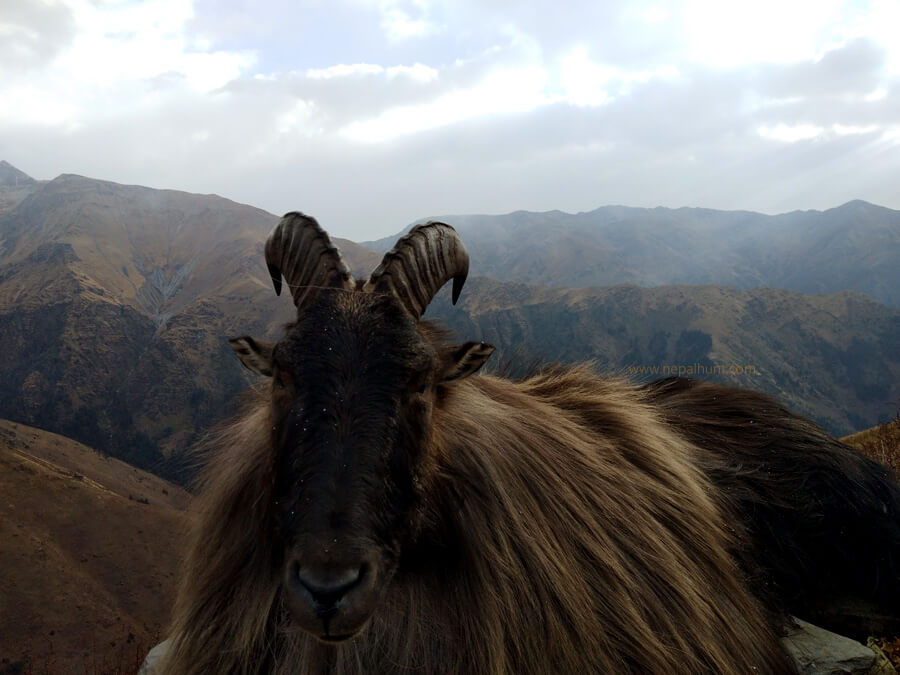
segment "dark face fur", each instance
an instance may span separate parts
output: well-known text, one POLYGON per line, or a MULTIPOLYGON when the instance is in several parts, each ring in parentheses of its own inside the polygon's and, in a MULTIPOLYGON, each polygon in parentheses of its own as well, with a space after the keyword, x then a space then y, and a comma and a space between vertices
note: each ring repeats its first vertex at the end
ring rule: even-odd
POLYGON ((438 355, 417 330, 415 323, 392 296, 338 292, 321 292, 273 350, 272 359, 275 463, 278 524, 285 547, 284 585, 295 622, 321 639, 335 641, 353 636, 365 625, 395 570, 404 543, 414 536, 421 497, 419 489, 431 408, 431 389, 438 355))
POLYGON ((288 607, 296 624, 323 641, 336 642, 349 638, 364 628, 392 580, 405 547, 415 540, 422 516, 423 498, 435 459, 428 454, 428 436, 436 389, 476 372, 494 350, 485 343, 433 346, 394 295, 337 291, 320 291, 277 345, 245 337, 229 341, 247 368, 272 378, 272 394, 276 513, 279 533, 284 545, 283 584, 288 607))

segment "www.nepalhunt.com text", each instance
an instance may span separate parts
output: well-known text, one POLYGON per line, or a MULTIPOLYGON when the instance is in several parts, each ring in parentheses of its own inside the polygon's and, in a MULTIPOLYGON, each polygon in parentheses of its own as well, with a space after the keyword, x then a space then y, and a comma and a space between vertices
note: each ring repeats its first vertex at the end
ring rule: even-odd
POLYGON ((635 365, 626 367, 626 373, 630 375, 675 375, 679 376, 720 375, 732 376, 747 375, 756 375, 758 372, 755 366, 749 365, 732 365, 718 364, 719 365, 694 363, 695 364, 647 365, 635 365))

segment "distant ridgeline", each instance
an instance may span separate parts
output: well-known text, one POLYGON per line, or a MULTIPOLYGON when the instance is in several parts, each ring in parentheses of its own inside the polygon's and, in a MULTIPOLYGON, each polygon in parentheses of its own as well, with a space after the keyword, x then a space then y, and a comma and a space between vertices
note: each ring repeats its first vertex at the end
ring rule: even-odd
MULTIPOLYGON (((825 213, 805 212, 776 217, 687 209, 676 210, 607 208, 578 216, 518 213, 495 218, 464 216, 444 219, 458 227, 472 258, 470 278, 455 308, 443 290, 428 313, 443 320, 464 339, 484 339, 500 347, 490 364, 522 371, 540 361, 596 360, 599 368, 643 380, 678 373, 731 382, 771 392, 838 434, 870 426, 896 414, 900 387, 900 310, 847 290, 822 297, 774 288, 737 289, 720 286, 561 288, 553 285, 689 282, 791 286, 788 269, 807 290, 831 291, 835 282, 900 305, 899 281, 886 270, 900 252, 899 213, 858 202, 825 213), (742 233, 738 252, 725 250, 725 225, 742 233), (808 257, 785 253, 806 236, 808 257), (804 271, 816 264, 824 271, 816 280, 804 271), (543 285, 488 279, 489 274, 543 285), (824 243, 815 238, 830 228, 831 238, 824 243), (730 268, 732 277, 721 279, 715 275, 730 268), (767 238, 778 243, 765 252, 767 238)), ((289 297, 276 298, 263 262, 262 244, 277 216, 215 196, 121 185, 67 174, 43 183, 0 161, 0 350, 0 416, 65 434, 133 464, 177 478, 181 453, 236 407, 240 393, 256 382, 234 357, 225 338, 245 334, 276 336, 295 313, 289 297)), ((382 255, 348 241, 337 241, 357 277, 367 276, 382 255)))
MULTIPOLYGON (((743 288, 768 286, 818 294, 854 290, 868 295, 880 302, 900 308, 900 212, 857 200, 826 211, 798 211, 772 216, 746 211, 723 211, 695 208, 634 208, 608 205, 589 212, 574 214, 552 211, 539 213, 520 211, 499 216, 473 215, 445 216, 435 218, 453 224, 468 247, 474 273, 500 280, 566 287, 609 286, 628 283, 647 287, 674 284, 712 284, 743 288)), ((366 244, 383 253, 394 244, 396 235, 366 244)))

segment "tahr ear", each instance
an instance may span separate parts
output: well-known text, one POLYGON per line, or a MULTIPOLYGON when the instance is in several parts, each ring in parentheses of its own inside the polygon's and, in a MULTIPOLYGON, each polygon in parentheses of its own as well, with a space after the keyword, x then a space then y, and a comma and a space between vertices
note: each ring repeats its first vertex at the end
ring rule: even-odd
POLYGON ((443 371, 439 374, 438 381, 442 383, 464 378, 478 371, 488 359, 495 349, 494 345, 482 342, 466 342, 466 343, 449 347, 443 358, 443 371))
POLYGON ((248 336, 229 338, 229 343, 244 366, 253 372, 266 377, 271 377, 273 373, 272 368, 272 355, 275 343, 266 341, 257 340, 248 336))

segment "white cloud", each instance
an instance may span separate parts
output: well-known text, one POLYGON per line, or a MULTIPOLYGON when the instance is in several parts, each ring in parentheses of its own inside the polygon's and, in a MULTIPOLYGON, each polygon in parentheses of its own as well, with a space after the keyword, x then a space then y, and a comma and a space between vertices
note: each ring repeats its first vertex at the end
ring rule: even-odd
POLYGON ((641 11, 641 16, 643 20, 649 23, 660 23, 669 19, 671 15, 669 11, 665 6, 659 5, 652 5, 641 11))
POLYGON ((759 128, 759 135, 764 138, 787 143, 794 143, 800 141, 809 140, 820 136, 824 130, 822 127, 810 124, 801 124, 795 125, 779 124, 773 127, 763 126, 759 128))
POLYGON ((900 208, 894 182, 900 171, 900 73, 895 0, 736 3, 724 0, 661 0, 592 2, 579 0, 566 4, 460 0, 141 0, 0 0, 0 156, 41 179, 66 171, 126 182, 222 194, 278 212, 300 207, 316 214, 335 232, 363 239, 385 234, 418 217, 435 213, 535 209, 590 209, 604 202, 763 209, 817 208, 858 197, 900 208))
POLYGON ((833 124, 832 129, 836 134, 841 135, 871 134, 879 131, 880 127, 877 125, 872 124, 868 125, 853 125, 833 124))
POLYGON ((16 105, 0 111, 0 116, 8 121, 32 121, 36 123, 68 125, 85 123, 89 118, 106 117, 140 106, 157 106, 163 89, 182 88, 200 92, 213 91, 247 71, 254 59, 251 52, 202 51, 192 44, 183 27, 192 16, 191 3, 180 0, 159 0, 143 3, 116 2, 94 3, 87 0, 60 0, 57 5, 64 6, 72 18, 76 30, 70 42, 61 48, 40 73, 27 73, 22 76, 9 72, 0 86, 0 98, 15 100, 16 105))
POLYGON ((287 110, 278 114, 275 120, 276 129, 279 134, 302 134, 308 136, 318 136, 323 134, 324 130, 314 124, 314 105, 307 101, 300 100, 295 103, 287 110))
POLYGON ((0 124, 29 124, 67 127, 71 125, 79 112, 78 105, 66 97, 60 96, 59 92, 31 83, 14 83, 0 89, 0 124))
POLYGON ((147 79, 175 72, 194 90, 209 91, 220 87, 246 70, 254 59, 250 53, 206 52, 191 44, 183 28, 192 17, 191 3, 183 0, 158 0, 141 4, 117 3, 95 4, 81 0, 69 0, 78 24, 80 33, 68 53, 57 64, 58 71, 89 85, 109 86, 119 82, 147 79))
POLYGON ((561 100, 579 106, 596 106, 605 104, 613 98, 630 93, 634 85, 644 84, 653 79, 671 80, 679 78, 680 73, 678 68, 670 64, 664 64, 652 70, 640 70, 626 71, 616 67, 595 62, 590 59, 586 46, 580 45, 562 58, 560 68, 561 100))
POLYGON ((372 142, 386 141, 397 137, 485 116, 524 112, 535 108, 548 101, 545 91, 548 78, 546 70, 540 67, 528 66, 516 69, 496 69, 474 87, 455 91, 442 95, 429 103, 392 108, 374 119, 352 122, 341 131, 344 136, 357 141, 372 142))
POLYGON ((427 25, 425 21, 421 19, 413 19, 402 10, 394 9, 390 9, 386 14, 383 25, 390 37, 395 38, 405 38, 413 36, 419 36, 425 34, 427 29, 427 25))
POLYGON ((845 15, 842 0, 759 0, 752 2, 732 0, 686 0, 683 15, 686 41, 692 58, 702 63, 723 68, 763 62, 789 62, 815 58, 820 55, 826 46, 842 35, 841 21, 845 15))
POLYGON ((434 68, 417 63, 410 66, 402 65, 392 66, 386 68, 380 65, 368 63, 359 63, 357 64, 340 64, 318 69, 310 69, 305 72, 306 77, 313 79, 325 80, 357 76, 378 75, 385 74, 388 78, 407 77, 418 82, 427 82, 438 78, 438 71, 434 68))
POLYGON ((380 8, 382 15, 381 26, 389 40, 401 40, 413 37, 421 37, 426 35, 432 30, 432 26, 425 20, 426 4, 421 1, 408 2, 406 7, 400 6, 404 4, 399 0, 381 0, 380 8), (414 11, 419 16, 413 16, 414 11))
POLYGON ((386 68, 385 71, 389 78, 405 76, 420 82, 427 82, 438 79, 439 73, 437 69, 418 63, 416 63, 411 66, 399 65, 386 68))
POLYGON ((601 105, 610 99, 608 88, 609 82, 619 76, 619 71, 615 68, 592 62, 588 56, 587 50, 584 46, 580 46, 562 59, 560 79, 566 100, 576 105, 601 105))
POLYGON ((895 0, 873 0, 865 4, 868 11, 856 13, 848 18, 847 34, 852 37, 867 37, 885 46, 889 54, 887 64, 889 72, 894 75, 900 75, 900 42, 897 38, 898 28, 900 24, 900 4, 895 0))
POLYGON ((379 74, 384 72, 384 68, 380 65, 365 63, 357 64, 338 64, 324 68, 314 69, 310 69, 306 71, 306 76, 312 79, 321 79, 326 80, 335 78, 365 75, 379 74))

